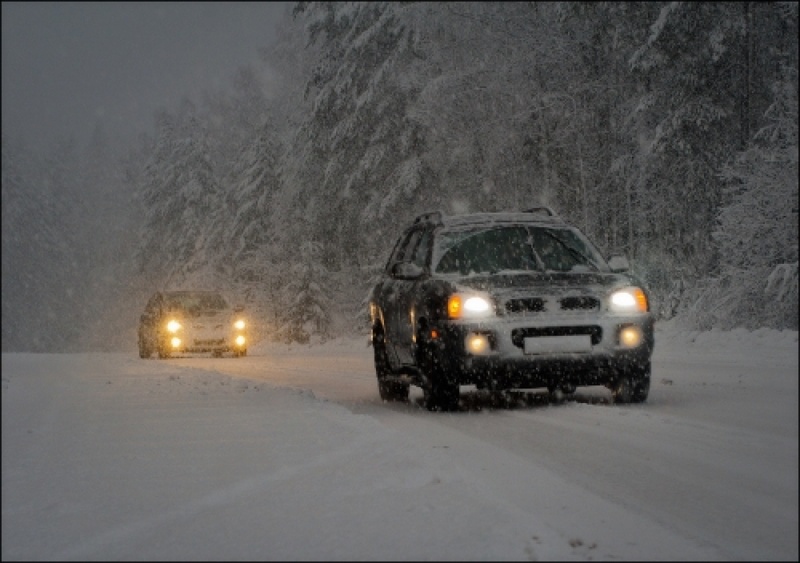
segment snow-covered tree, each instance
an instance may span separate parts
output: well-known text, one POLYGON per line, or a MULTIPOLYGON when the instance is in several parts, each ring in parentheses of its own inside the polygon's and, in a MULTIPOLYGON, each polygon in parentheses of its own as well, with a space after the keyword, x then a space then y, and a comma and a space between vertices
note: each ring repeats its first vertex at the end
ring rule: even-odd
POLYGON ((78 236, 84 262, 82 268, 83 308, 86 313, 86 325, 80 339, 82 348, 106 350, 118 349, 131 341, 130 320, 136 314, 122 314, 137 296, 136 269, 132 258, 137 242, 136 233, 141 221, 141 208, 137 205, 132 187, 125 182, 123 160, 118 154, 118 147, 106 133, 102 125, 98 123, 86 149, 81 172, 80 189, 83 193, 84 206, 80 210, 78 236))
POLYGON ((288 342, 308 343, 314 338, 325 340, 331 336, 331 324, 332 305, 326 281, 328 277, 323 261, 323 246, 313 241, 307 241, 300 244, 297 254, 299 261, 295 263, 291 269, 291 276, 283 290, 283 301, 286 309, 280 312, 280 317, 283 323, 277 332, 280 338, 288 342))
POLYGON ((181 285, 192 279, 198 285, 216 286, 216 272, 224 246, 219 228, 226 213, 224 193, 219 184, 208 148, 206 131, 193 103, 184 99, 179 115, 175 116, 162 112, 158 120, 158 139, 144 179, 143 198, 148 214, 142 234, 143 243, 140 252, 142 268, 159 272, 167 285, 181 285))
POLYGON ((233 169, 238 165, 241 155, 256 139, 268 119, 269 109, 264 86, 258 72, 252 66, 242 66, 235 71, 230 88, 211 94, 206 94, 204 100, 205 114, 202 119, 205 123, 209 155, 212 160, 212 166, 225 185, 229 184, 231 180, 235 181, 237 174, 233 169))
POLYGON ((742 123, 739 118, 738 103, 743 85, 740 75, 730 71, 736 66, 746 34, 746 21, 740 3, 669 3, 664 4, 645 41, 631 59, 632 68, 646 89, 641 98, 637 112, 641 132, 638 176, 635 181, 636 198, 643 203, 636 208, 637 252, 639 263, 644 265, 650 282, 660 291, 670 289, 657 287, 660 280, 669 285, 680 275, 690 286, 714 265, 714 251, 709 229, 721 200, 722 186, 719 171, 733 150, 741 148, 742 123))
POLYGON ((46 193, 41 192, 41 178, 34 172, 41 169, 41 164, 36 162, 32 153, 19 144, 10 140, 3 134, 2 145, 2 351, 43 351, 54 344, 46 329, 48 321, 41 306, 50 296, 47 281, 50 277, 41 275, 49 266, 49 259, 57 258, 60 250, 58 246, 59 232, 56 214, 46 193))
POLYGON ((87 298, 82 286, 80 254, 81 248, 76 239, 74 213, 77 208, 74 198, 78 175, 78 154, 73 139, 61 139, 45 157, 36 156, 21 146, 3 138, 2 180, 3 278, 3 346, 9 349, 33 351, 67 351, 76 348, 87 316, 83 308, 87 298))
POLYGON ((260 134, 241 155, 234 170, 232 188, 226 196, 232 217, 224 233, 232 280, 250 307, 255 307, 274 329, 277 311, 281 306, 278 288, 283 286, 286 269, 277 265, 281 257, 275 245, 275 236, 272 224, 275 193, 280 191, 281 183, 277 166, 280 150, 276 143, 275 132, 270 123, 264 123, 260 134))
POLYGON ((798 329, 798 181, 798 91, 797 68, 786 68, 783 79, 775 84, 775 101, 766 114, 769 124, 757 133, 752 146, 738 155, 735 161, 723 170, 726 189, 714 236, 719 245, 721 265, 719 276, 713 278, 698 308, 698 316, 707 325, 728 328, 738 326, 753 328, 764 326, 798 329))
MULTIPOLYGON (((777 147, 754 141, 754 132, 765 130, 767 107, 778 99, 768 92, 791 57, 780 53, 796 53, 796 5, 780 3, 706 4, 658 3, 303 3, 298 3, 278 42, 262 52, 272 71, 241 70, 232 90, 208 98, 205 112, 183 109, 177 115, 161 114, 141 192, 148 219, 140 254, 147 272, 163 282, 172 274, 197 281, 202 273, 236 286, 258 310, 265 328, 290 327, 300 339, 329 331, 343 314, 353 328, 369 285, 400 229, 418 213, 438 208, 447 212, 517 209, 547 203, 591 235, 605 251, 624 249, 654 291, 657 312, 689 311, 690 298, 725 272, 724 238, 736 236, 733 219, 723 228, 724 219, 744 197, 738 190, 767 174, 755 150, 777 155, 777 147), (315 302, 331 323, 310 321, 315 302), (720 221, 716 239, 710 236, 717 217, 720 221)), ((766 282, 762 289, 785 298, 794 278, 789 253, 755 278, 766 282)))

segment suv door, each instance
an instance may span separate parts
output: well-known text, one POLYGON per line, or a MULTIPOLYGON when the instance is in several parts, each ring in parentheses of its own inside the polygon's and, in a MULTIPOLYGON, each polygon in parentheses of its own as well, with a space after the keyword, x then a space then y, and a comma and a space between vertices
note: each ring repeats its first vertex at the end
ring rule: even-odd
POLYGON ((406 270, 410 263, 417 268, 409 268, 423 273, 419 277, 402 279, 395 277, 394 282, 396 286, 394 300, 395 311, 393 313, 393 339, 396 356, 401 364, 414 364, 414 359, 417 317, 416 319, 417 304, 420 298, 422 280, 427 277, 427 260, 430 252, 431 228, 421 227, 411 232, 399 263, 405 264, 406 270))

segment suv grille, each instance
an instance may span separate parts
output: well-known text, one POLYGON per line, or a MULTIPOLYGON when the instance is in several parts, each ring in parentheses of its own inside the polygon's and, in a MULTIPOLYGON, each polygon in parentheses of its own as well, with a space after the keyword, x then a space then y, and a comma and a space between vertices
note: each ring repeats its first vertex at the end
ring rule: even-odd
POLYGON ((567 297, 560 300, 561 308, 563 310, 599 310, 600 306, 600 303, 598 299, 593 297, 579 296, 581 297, 567 297))
MULTIPOLYGON (((545 312, 547 309, 545 300, 542 298, 515 298, 508 300, 505 304, 505 308, 508 313, 530 313, 545 312)), ((568 311, 594 311, 600 309, 600 302, 597 298, 589 296, 579 296, 575 297, 566 297, 558 300, 561 310, 568 311)))
POLYGON ((540 298, 521 298, 519 299, 511 299, 506 302, 505 307, 507 312, 511 313, 534 312, 541 312, 545 311, 544 300, 540 298))

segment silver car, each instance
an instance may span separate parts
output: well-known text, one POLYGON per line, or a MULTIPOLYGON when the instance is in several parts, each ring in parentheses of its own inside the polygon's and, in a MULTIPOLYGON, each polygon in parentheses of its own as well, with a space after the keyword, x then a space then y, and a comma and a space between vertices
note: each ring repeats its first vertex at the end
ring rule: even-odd
POLYGON ((397 241, 380 279, 371 292, 369 307, 375 367, 380 395, 385 400, 408 400, 409 384, 421 387, 430 410, 449 410, 458 408, 460 385, 475 385, 480 389, 500 390, 545 388, 553 394, 571 394, 577 386, 606 385, 616 402, 644 402, 649 392, 655 324, 645 287, 629 273, 625 256, 614 256, 607 261, 579 229, 566 223, 548 208, 537 208, 526 212, 489 213, 449 216, 436 212, 419 216, 397 241))
POLYGON ((155 351, 162 360, 176 354, 199 353, 210 353, 217 357, 227 352, 237 357, 246 355, 248 342, 247 323, 242 307, 232 307, 220 292, 213 291, 166 291, 154 293, 149 300, 140 319, 138 334, 139 354, 141 358, 149 358, 155 351))

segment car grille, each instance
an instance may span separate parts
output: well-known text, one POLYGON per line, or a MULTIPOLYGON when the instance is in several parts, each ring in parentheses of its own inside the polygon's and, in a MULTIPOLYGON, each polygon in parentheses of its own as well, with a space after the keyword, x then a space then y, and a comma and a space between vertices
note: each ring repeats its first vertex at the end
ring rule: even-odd
MULTIPOLYGON (((534 313, 547 311, 546 301, 541 298, 515 298, 507 300, 504 307, 507 313, 534 313)), ((592 311, 600 309, 600 303, 599 299, 589 296, 575 296, 562 298, 558 300, 560 310, 567 311, 592 311)))
POLYGON ((523 348, 525 338, 548 336, 563 336, 590 335, 592 345, 598 345, 602 338, 602 327, 594 325, 586 326, 573 326, 553 327, 531 328, 520 328, 512 330, 511 337, 513 344, 519 348, 523 348))
POLYGON ((600 306, 600 301, 596 298, 588 296, 580 296, 578 297, 567 297, 559 300, 562 310, 599 310, 600 306))
POLYGON ((505 307, 507 312, 512 313, 535 312, 541 312, 545 311, 545 307, 544 300, 540 298, 524 298, 520 299, 511 299, 506 302, 505 307))
POLYGON ((212 346, 223 345, 226 341, 223 339, 194 339, 194 346, 212 346))

